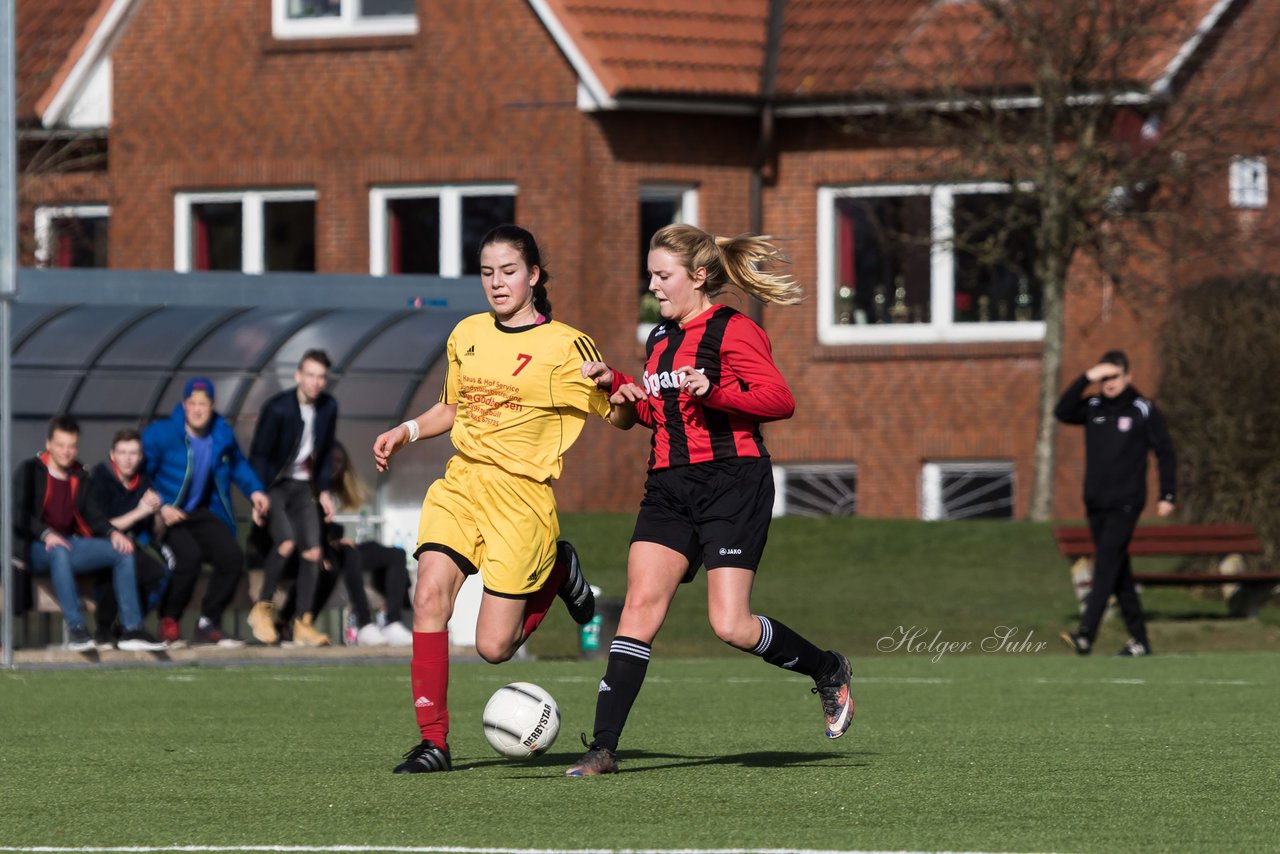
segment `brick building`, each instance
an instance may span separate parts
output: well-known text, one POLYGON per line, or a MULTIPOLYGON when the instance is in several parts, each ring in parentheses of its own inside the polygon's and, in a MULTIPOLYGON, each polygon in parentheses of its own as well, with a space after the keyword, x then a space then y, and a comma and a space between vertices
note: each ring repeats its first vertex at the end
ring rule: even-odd
MULTIPOLYGON (((32 262, 106 264, 117 269, 474 274, 476 242, 489 225, 513 218, 536 233, 548 256, 556 316, 591 333, 611 361, 634 371, 643 357, 643 244, 659 225, 681 218, 719 234, 758 230, 781 237, 809 297, 801 306, 765 309, 760 315, 800 405, 794 418, 765 431, 792 511, 896 516, 1025 515, 1031 483, 1043 325, 1035 284, 963 272, 966 259, 936 247, 919 257, 894 257, 861 243, 871 217, 929 233, 966 204, 999 203, 999 184, 943 182, 935 165, 949 152, 858 131, 908 99, 940 108, 917 80, 887 71, 890 56, 929 57, 928 46, 974 37, 974 65, 994 73, 999 46, 977 44, 978 3, 770 0, 191 0, 19 0, 20 117, 26 154, 73 144, 95 156, 30 172, 21 194, 32 262)), ((1152 92, 1175 74, 1190 87, 1225 76, 1249 56, 1269 60, 1264 36, 1280 19, 1273 2, 1184 0, 1170 5, 1173 24, 1142 55, 1129 57, 1134 92, 1152 92)), ((1083 262, 1071 271, 1062 382, 1118 341, 1131 351, 1138 385, 1152 391, 1160 378, 1153 340, 1162 316, 1158 300, 1129 301, 1083 262)), ((589 429, 570 459, 558 494, 565 509, 631 509, 639 494, 646 436, 589 429)), ((1254 248, 1275 228, 1265 204, 1265 157, 1275 138, 1208 154, 1223 164, 1215 192, 1254 248), (1257 197, 1233 210, 1226 204, 1230 156, 1234 178, 1257 197)), ((1054 515, 1078 515, 1080 436, 1064 432, 1059 440, 1054 515)), ((1171 279, 1199 274, 1163 245, 1150 263, 1171 279)), ((1012 96, 1026 89, 1026 69, 1013 68, 1001 84, 1012 96)))

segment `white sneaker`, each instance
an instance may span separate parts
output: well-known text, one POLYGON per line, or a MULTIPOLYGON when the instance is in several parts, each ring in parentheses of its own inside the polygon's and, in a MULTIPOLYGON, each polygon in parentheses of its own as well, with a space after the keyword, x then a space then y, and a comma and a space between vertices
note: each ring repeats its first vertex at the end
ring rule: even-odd
POLYGON ((388 642, 382 631, 375 622, 370 622, 361 627, 357 632, 356 641, 358 646, 385 646, 388 642))
POLYGON ((399 621, 394 621, 389 623, 383 628, 382 633, 386 643, 391 646, 396 647, 408 647, 413 645, 413 633, 399 621))

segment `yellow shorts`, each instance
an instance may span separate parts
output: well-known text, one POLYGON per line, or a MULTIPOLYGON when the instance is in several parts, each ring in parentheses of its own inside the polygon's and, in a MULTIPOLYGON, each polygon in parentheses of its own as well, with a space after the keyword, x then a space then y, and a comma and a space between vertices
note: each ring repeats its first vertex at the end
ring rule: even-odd
POLYGON ((541 589, 553 566, 559 529, 554 496, 550 483, 541 483, 511 474, 495 466, 473 462, 457 455, 447 462, 445 476, 432 484, 424 498, 419 526, 417 555, 429 550, 442 551, 454 558, 467 575, 479 571, 486 591, 501 596, 522 597, 541 589))

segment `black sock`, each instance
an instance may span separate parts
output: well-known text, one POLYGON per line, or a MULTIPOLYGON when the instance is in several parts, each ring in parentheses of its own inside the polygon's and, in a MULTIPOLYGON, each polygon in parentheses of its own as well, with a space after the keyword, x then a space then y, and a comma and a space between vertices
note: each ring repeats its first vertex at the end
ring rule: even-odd
POLYGON ((838 660, 830 653, 822 650, 783 624, 766 616, 756 615, 761 627, 761 640, 750 652, 777 667, 803 674, 815 679, 829 672, 838 666, 838 660))
POLYGON ((632 706, 644 681, 650 656, 651 645, 632 638, 618 636, 612 641, 605 674, 600 683, 596 710, 593 745, 616 751, 620 735, 632 706))

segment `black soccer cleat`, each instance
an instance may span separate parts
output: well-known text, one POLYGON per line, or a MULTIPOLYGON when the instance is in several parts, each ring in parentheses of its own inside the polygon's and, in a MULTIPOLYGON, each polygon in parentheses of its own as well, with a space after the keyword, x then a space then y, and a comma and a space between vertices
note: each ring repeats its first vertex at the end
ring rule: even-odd
POLYGON ((556 554, 556 561, 565 563, 567 567, 567 576, 556 593, 564 601, 573 620, 580 625, 588 624, 595 615, 595 601, 594 594, 582 571, 577 552, 569 541, 557 541, 556 554))
POLYGON ((851 666, 845 655, 831 651, 837 661, 835 672, 816 680, 812 693, 819 694, 823 708, 826 736, 831 739, 839 738, 848 730, 854 715, 854 703, 850 692, 851 666))
POLYGON ((451 755, 448 747, 440 748, 428 739, 424 739, 405 754, 401 763, 394 768, 394 773, 401 774, 443 772, 452 770, 451 755))
MULTIPOLYGON (((591 742, 587 751, 576 763, 566 770, 565 777, 580 777, 599 776, 607 774, 615 774, 619 771, 615 752, 591 742)), ((586 743, 585 734, 583 736, 584 746, 586 743)))
POLYGON ((1077 655, 1089 655, 1092 649, 1092 644, 1090 640, 1082 635, 1073 632, 1065 631, 1060 633, 1059 637, 1076 652, 1077 655))

